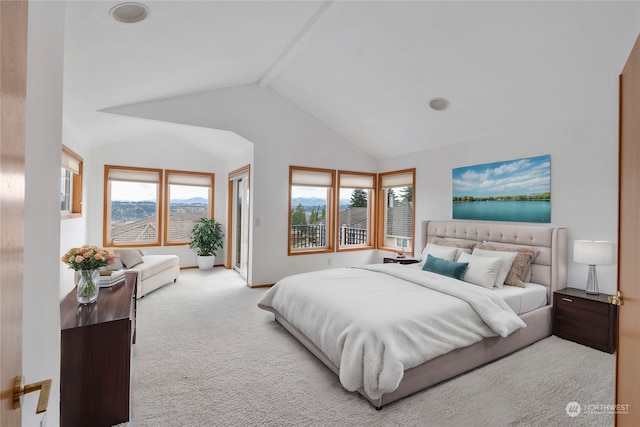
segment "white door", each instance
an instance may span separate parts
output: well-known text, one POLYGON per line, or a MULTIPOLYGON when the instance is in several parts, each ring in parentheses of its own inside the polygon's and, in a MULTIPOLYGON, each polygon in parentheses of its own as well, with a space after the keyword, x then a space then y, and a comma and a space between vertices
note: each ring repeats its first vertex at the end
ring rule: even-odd
POLYGON ((13 400, 14 379, 22 373, 22 321, 24 222, 25 115, 26 87, 27 27, 27 15, 28 3, 19 1, 1 1, 0 6, 0 51, 2 55, 0 67, 0 163, 2 178, 0 184, 0 369, 1 398, 0 411, 0 426, 19 426, 22 422, 22 409, 14 409, 13 400))

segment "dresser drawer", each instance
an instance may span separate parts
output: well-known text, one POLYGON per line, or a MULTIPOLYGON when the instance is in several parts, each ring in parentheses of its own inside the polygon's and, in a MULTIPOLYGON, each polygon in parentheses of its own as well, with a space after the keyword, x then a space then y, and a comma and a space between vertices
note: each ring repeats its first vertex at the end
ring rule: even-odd
POLYGON ((560 333, 569 334, 573 336, 586 339, 590 341, 605 344, 609 343, 609 332, 608 328, 602 328, 583 323, 570 318, 566 318, 557 316, 555 319, 555 332, 560 333))
POLYGON ((559 317, 573 319, 573 320, 597 327, 608 329, 609 327, 609 314, 608 307, 603 305, 606 310, 604 314, 592 311, 588 311, 578 308, 578 304, 569 303, 571 304, 559 302, 556 307, 556 316, 559 317))
POLYGON ((581 298, 556 294, 556 298, 555 302, 557 308, 564 307, 568 308, 570 307, 577 310, 603 315, 608 317, 609 313, 609 305, 598 301, 585 300, 581 298))

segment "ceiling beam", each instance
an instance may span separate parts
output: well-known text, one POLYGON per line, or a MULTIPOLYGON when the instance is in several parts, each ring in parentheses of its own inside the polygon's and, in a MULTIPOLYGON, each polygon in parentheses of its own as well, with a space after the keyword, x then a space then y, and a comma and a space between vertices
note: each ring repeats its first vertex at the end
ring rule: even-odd
POLYGON ((276 78, 292 58, 302 49, 304 45, 321 27, 320 23, 328 17, 338 9, 342 2, 332 0, 330 1, 324 1, 316 12, 295 36, 288 45, 281 53, 276 60, 266 72, 262 76, 258 81, 258 85, 261 87, 269 86, 272 81, 276 78), (326 13, 330 11, 331 9, 331 13, 326 13))

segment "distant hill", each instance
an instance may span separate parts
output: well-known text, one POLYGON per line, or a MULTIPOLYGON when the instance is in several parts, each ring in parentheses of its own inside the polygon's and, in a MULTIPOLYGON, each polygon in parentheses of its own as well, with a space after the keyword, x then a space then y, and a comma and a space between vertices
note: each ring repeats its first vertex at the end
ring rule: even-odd
MULTIPOLYGON (((326 203, 324 199, 314 197, 306 198, 301 197, 299 198, 292 198, 292 207, 294 208, 300 204, 304 207, 313 207, 324 206, 326 203)), ((341 199, 340 204, 341 208, 349 205, 351 199, 341 199)))
POLYGON ((207 199, 206 199, 199 197, 192 197, 194 198, 184 199, 174 199, 170 200, 171 205, 172 204, 206 204, 208 203, 207 199))
MULTIPOLYGON (((194 197, 187 199, 174 199, 170 200, 170 204, 207 204, 208 200, 200 197, 194 197)), ((112 202, 137 204, 136 203, 146 204, 151 203, 155 204, 155 200, 138 201, 124 200, 113 200, 112 202)))
MULTIPOLYGON (((114 200, 111 204, 111 218, 112 222, 127 223, 140 220, 157 214, 157 209, 156 202, 151 200, 147 201, 118 201, 114 200)), ((203 213, 206 215, 207 207, 207 200, 199 197, 185 199, 177 199, 171 200, 170 207, 171 213, 191 214, 195 214, 199 215, 203 213)))

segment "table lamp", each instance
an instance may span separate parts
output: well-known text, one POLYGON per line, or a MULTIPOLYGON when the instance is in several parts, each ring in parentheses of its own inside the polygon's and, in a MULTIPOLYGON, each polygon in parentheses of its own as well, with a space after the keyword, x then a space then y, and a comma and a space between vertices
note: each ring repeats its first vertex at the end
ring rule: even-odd
POLYGON ((613 246, 611 242, 604 241, 574 240, 574 262, 586 264, 589 266, 586 293, 589 295, 600 295, 596 272, 596 265, 604 265, 613 263, 613 246))

